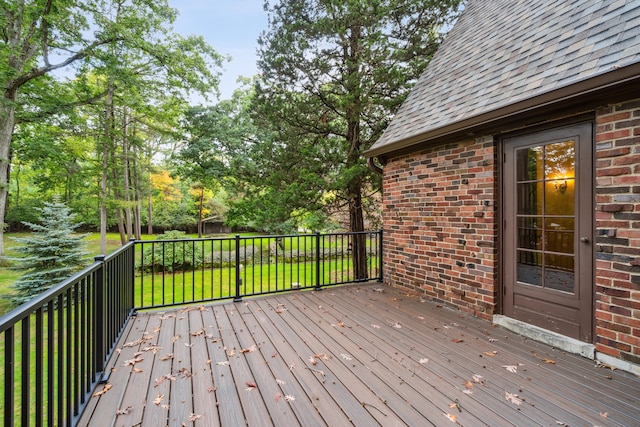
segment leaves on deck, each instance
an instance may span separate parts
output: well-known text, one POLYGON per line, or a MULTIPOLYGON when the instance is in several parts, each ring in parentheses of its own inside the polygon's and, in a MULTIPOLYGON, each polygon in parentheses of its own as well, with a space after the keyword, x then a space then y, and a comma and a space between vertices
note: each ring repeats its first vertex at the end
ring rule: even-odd
POLYGON ((117 409, 116 411, 116 415, 125 415, 129 414, 129 413, 133 407, 130 405, 125 408, 121 409, 117 409))
POLYGON ((230 362, 228 361, 222 361, 215 363, 220 366, 229 366, 230 364, 230 362))
POLYGON ((523 400, 519 398, 517 394, 513 394, 506 391, 505 392, 505 396, 506 400, 510 402, 515 404, 515 405, 519 406, 522 404, 523 400))
POLYGON ((258 387, 256 383, 251 381, 246 381, 246 386, 247 386, 245 390, 247 391, 251 391, 256 388, 258 387))
POLYGON ((453 414, 448 413, 444 413, 442 414, 452 422, 457 422, 457 416, 453 414))
POLYGON ((154 384, 154 388, 159 386, 161 384, 166 380, 172 380, 172 381, 176 379, 176 377, 170 374, 165 374, 155 380, 154 384))
POLYGON ((194 422, 199 419, 202 418, 202 415, 200 414, 191 413, 188 418, 189 423, 190 422, 194 422))
POLYGON ((457 338, 453 338, 452 340, 451 338, 451 342, 456 343, 461 343, 465 341, 462 339, 457 338))
POLYGON ((421 358, 419 361, 420 364, 425 364, 429 362, 429 359, 427 358, 421 358))
POLYGON ((517 370, 518 366, 516 365, 503 365, 502 367, 506 369, 508 371, 512 373, 517 373, 517 370))
POLYGON ((156 398, 153 401, 154 404, 156 405, 160 405, 165 396, 161 394, 158 394, 156 398))
POLYGON ((342 358, 348 361, 351 361, 353 358, 348 354, 344 354, 344 353, 340 355, 342 358))
POLYGON ((124 361, 123 366, 132 366, 136 363, 142 362, 144 359, 145 358, 136 357, 135 358, 127 360, 124 361))
POLYGON ((285 395, 284 397, 286 401, 290 402, 295 401, 295 397, 292 395, 285 395))
POLYGON ((254 344, 248 348, 241 349, 240 352, 240 353, 244 354, 245 353, 253 352, 257 350, 257 348, 256 344, 254 344))
POLYGON ((160 361, 166 361, 174 358, 174 353, 169 353, 159 358, 160 361))
POLYGON ((94 393, 93 394, 94 397, 98 397, 103 395, 104 394, 112 388, 112 385, 110 384, 105 384, 102 390, 98 391, 97 391, 94 393))

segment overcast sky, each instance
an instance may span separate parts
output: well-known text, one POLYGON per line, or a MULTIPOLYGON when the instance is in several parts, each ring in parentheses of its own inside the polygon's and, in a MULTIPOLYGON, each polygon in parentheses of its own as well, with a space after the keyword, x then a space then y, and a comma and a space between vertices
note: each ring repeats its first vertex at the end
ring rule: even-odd
POLYGON ((267 26, 267 15, 263 8, 263 0, 169 0, 169 4, 180 12, 174 26, 175 31, 184 35, 202 35, 205 39, 219 54, 232 56, 232 61, 225 64, 220 86, 221 99, 229 99, 237 86, 236 81, 239 76, 250 77, 257 74, 256 57, 257 39, 259 35, 267 26))

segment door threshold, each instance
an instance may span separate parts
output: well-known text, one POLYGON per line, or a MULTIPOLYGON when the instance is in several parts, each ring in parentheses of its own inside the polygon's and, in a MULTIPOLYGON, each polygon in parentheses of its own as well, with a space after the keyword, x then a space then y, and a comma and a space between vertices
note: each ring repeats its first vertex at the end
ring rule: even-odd
POLYGON ((495 314, 493 318, 493 323, 501 326, 511 331, 536 341, 541 342, 561 350, 571 353, 580 355, 595 361, 595 345, 577 340, 573 338, 518 320, 502 315, 495 314))

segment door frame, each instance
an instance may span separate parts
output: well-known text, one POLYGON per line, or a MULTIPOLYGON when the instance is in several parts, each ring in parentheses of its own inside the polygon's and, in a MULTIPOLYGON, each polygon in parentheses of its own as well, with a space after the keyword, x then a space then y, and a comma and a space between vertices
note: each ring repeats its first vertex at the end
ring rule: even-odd
MULTIPOLYGON (((580 161, 582 182, 586 182, 591 187, 589 215, 581 214, 581 221, 588 221, 587 225, 589 232, 588 236, 590 251, 586 251, 581 254, 580 262, 588 261, 590 271, 584 272, 590 276, 581 278, 590 281, 591 285, 590 294, 580 296, 589 299, 584 303, 590 307, 581 313, 581 322, 584 322, 583 332, 580 340, 586 342, 593 343, 595 338, 595 298, 596 292, 595 235, 595 160, 595 122, 593 114, 584 114, 579 116, 538 126, 534 126, 503 134, 496 137, 498 159, 497 178, 497 193, 500 206, 498 210, 498 239, 497 246, 499 267, 498 272, 499 278, 497 288, 497 306, 500 313, 507 314, 507 286, 505 271, 507 260, 505 238, 506 240, 505 181, 506 154, 508 148, 506 140, 529 135, 534 135, 574 128, 584 125, 590 126, 590 146, 582 145, 583 151, 586 146, 591 150, 591 161, 587 162, 577 157, 576 164, 580 161)), ((580 271, 583 265, 575 271, 580 271)))

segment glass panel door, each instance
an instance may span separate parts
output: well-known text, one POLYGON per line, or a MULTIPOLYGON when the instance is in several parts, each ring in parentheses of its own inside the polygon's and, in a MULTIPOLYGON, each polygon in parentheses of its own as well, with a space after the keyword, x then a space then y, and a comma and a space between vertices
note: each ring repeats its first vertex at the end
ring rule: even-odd
POLYGON ((575 183, 575 165, 576 143, 573 139, 549 144, 517 149, 515 153, 516 169, 516 200, 517 245, 516 249, 517 271, 517 281, 522 284, 571 293, 575 293, 575 199, 574 195, 575 183))

